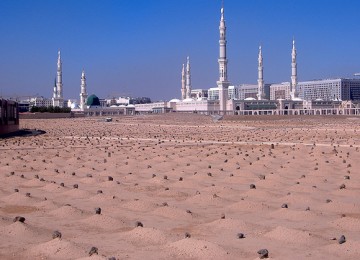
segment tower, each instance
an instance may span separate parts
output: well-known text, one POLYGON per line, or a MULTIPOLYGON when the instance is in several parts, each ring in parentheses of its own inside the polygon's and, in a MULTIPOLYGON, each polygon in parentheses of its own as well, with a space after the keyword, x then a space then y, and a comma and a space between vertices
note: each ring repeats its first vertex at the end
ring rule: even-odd
POLYGON ((218 61, 219 67, 219 79, 217 83, 219 89, 219 93, 220 111, 225 112, 228 98, 228 88, 230 84, 230 82, 228 82, 227 75, 227 64, 228 62, 226 54, 226 43, 227 45, 226 36, 226 28, 224 16, 224 8, 222 5, 221 12, 221 16, 219 30, 220 34, 219 47, 219 57, 218 61))
POLYGON ((182 69, 181 84, 181 98, 182 100, 186 99, 186 81, 185 70, 185 66, 186 65, 182 64, 182 69))
POLYGON ((83 111, 86 105, 87 97, 88 97, 86 87, 86 78, 84 69, 82 70, 81 79, 81 84, 80 101, 80 109, 83 111))
POLYGON ((293 39, 292 46, 292 61, 291 65, 292 71, 291 77, 290 92, 291 98, 292 100, 296 98, 297 98, 297 93, 296 89, 297 85, 297 62, 296 60, 297 54, 295 46, 295 39, 293 39))
POLYGON ((258 61, 258 95, 257 93, 258 100, 260 100, 264 99, 265 95, 264 91, 264 87, 263 70, 263 65, 262 48, 260 44, 259 48, 258 61))
POLYGON ((63 99, 63 92, 62 85, 63 87, 62 80, 62 64, 60 50, 58 52, 57 69, 57 98, 62 99, 63 99))
POLYGON ((63 92, 62 86, 63 88, 62 79, 62 63, 61 58, 60 51, 58 51, 57 68, 57 73, 55 81, 55 86, 54 86, 52 102, 54 107, 64 107, 63 92))
POLYGON ((186 99, 190 99, 191 97, 191 79, 190 64, 190 60, 188 55, 187 59, 186 72, 186 99))

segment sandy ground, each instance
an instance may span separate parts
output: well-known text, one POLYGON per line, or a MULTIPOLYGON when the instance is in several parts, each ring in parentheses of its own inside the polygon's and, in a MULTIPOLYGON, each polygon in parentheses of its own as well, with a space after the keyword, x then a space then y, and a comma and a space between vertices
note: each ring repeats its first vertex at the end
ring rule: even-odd
POLYGON ((258 259, 258 249, 268 249, 270 259, 359 259, 360 253, 360 118, 332 117, 267 117, 262 119, 250 117, 230 117, 216 123, 208 116, 174 114, 127 117, 115 117, 113 122, 107 123, 101 118, 30 120, 21 120, 21 127, 43 129, 47 134, 34 137, 20 137, 0 140, 0 259, 107 259, 111 257, 118 259, 258 259), (12 221, 17 215, 25 217, 25 223, 12 221), (62 238, 51 238, 55 230, 61 231, 62 238), (98 254, 88 255, 92 247, 98 247, 98 254), (346 236, 346 243, 339 244, 340 235, 346 236), (243 233, 246 238, 238 239, 238 233, 243 233), (101 214, 95 214, 95 208, 101 208, 101 214), (144 227, 135 227, 138 220, 144 227))

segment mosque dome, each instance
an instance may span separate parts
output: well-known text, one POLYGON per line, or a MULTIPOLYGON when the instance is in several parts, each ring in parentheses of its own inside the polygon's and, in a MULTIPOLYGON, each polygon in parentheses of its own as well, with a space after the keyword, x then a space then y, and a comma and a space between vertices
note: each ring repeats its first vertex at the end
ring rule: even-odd
POLYGON ((93 106, 100 106, 100 102, 98 97, 96 95, 92 94, 93 95, 90 95, 87 99, 86 105, 90 107, 93 106))
POLYGON ((169 102, 171 103, 175 103, 182 102, 180 100, 175 98, 175 99, 170 100, 169 102))

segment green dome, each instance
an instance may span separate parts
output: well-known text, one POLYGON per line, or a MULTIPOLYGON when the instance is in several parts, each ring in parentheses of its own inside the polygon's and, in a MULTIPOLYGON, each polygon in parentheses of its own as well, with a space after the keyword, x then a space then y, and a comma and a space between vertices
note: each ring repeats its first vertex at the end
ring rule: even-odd
POLYGON ((96 95, 92 94, 93 95, 90 95, 87 99, 86 105, 91 107, 92 106, 100 106, 100 102, 98 97, 96 95))

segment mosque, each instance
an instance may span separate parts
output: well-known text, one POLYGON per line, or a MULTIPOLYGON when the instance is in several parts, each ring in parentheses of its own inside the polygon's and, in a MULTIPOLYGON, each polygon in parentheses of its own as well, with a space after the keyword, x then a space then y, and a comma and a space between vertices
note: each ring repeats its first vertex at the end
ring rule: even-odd
MULTIPOLYGON (((93 95, 88 97, 86 89, 86 79, 84 69, 81 75, 80 98, 80 104, 71 104, 73 112, 80 112, 86 115, 118 115, 122 114, 129 115, 147 113, 160 113, 179 112, 229 115, 290 115, 311 114, 318 115, 351 114, 360 115, 360 79, 332 79, 298 82, 297 69, 297 52, 294 38, 292 42, 291 61, 291 81, 278 84, 265 84, 263 74, 263 55, 261 45, 258 54, 258 77, 257 84, 233 86, 228 79, 228 69, 226 28, 224 7, 221 7, 219 34, 219 56, 218 60, 219 72, 219 78, 216 83, 217 87, 208 89, 192 89, 190 58, 187 56, 186 65, 182 64, 181 79, 181 99, 143 104, 113 106, 107 107, 101 105, 98 98, 93 95)), ((62 90, 62 65, 59 51, 57 66, 57 77, 53 95, 53 104, 59 104, 63 101, 62 90)))

